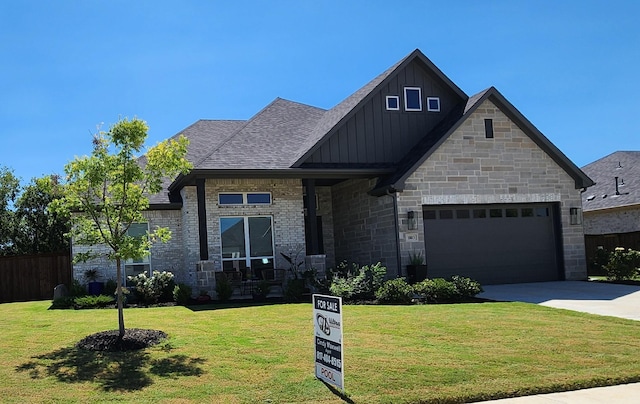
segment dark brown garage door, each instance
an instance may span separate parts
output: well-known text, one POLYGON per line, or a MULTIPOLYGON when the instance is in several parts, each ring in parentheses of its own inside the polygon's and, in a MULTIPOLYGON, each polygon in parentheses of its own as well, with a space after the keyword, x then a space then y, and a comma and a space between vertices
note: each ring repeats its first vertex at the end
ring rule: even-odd
POLYGON ((448 278, 454 275, 462 275, 477 280, 482 284, 494 284, 559 280, 556 236, 554 230, 554 210, 552 204, 499 204, 497 205, 468 205, 424 206, 423 210, 428 278, 442 277, 448 278))

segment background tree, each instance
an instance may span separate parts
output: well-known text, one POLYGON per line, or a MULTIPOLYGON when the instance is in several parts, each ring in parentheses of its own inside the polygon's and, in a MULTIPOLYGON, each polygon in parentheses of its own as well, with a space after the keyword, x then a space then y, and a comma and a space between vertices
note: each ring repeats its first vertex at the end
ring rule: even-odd
POLYGON ((69 230, 69 218, 67 214, 57 212, 49 207, 50 203, 63 196, 63 187, 60 183, 58 175, 50 175, 40 178, 34 178, 22 191, 15 203, 15 210, 14 214, 15 224, 13 241, 15 245, 15 254, 24 255, 69 251, 69 241, 66 234, 69 230))
POLYGON ((9 255, 14 254, 15 250, 14 236, 15 232, 15 221, 13 205, 20 190, 20 181, 8 167, 0 167, 0 255, 9 255))
POLYGON ((100 131, 94 136, 92 155, 76 158, 65 166, 67 181, 63 198, 57 201, 57 207, 63 211, 73 212, 71 216, 71 233, 75 244, 90 246, 89 250, 74 257, 75 261, 86 261, 99 255, 92 247, 103 245, 109 246, 108 259, 116 261, 117 302, 120 340, 125 335, 123 312, 122 283, 123 279, 121 265, 123 260, 140 258, 149 254, 150 245, 157 240, 165 242, 170 239, 170 229, 158 227, 149 231, 145 237, 131 237, 126 234, 132 223, 146 222, 142 212, 149 207, 148 195, 161 192, 163 178, 173 178, 180 173, 187 174, 192 165, 185 159, 188 141, 184 136, 162 142, 147 150, 145 157, 137 158, 136 154, 140 153, 147 135, 148 127, 144 121, 136 119, 131 120, 123 119, 116 123, 106 132, 100 131))

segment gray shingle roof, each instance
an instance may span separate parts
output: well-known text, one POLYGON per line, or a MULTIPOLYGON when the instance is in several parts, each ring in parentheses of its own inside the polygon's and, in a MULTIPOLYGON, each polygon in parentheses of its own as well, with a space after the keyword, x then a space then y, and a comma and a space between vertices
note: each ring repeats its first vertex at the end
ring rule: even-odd
POLYGON ((310 133, 326 111, 320 108, 277 98, 224 141, 216 145, 210 153, 194 163, 194 168, 206 170, 225 169, 287 169, 291 167, 300 151, 305 145, 310 133))
MULTIPOLYGON (((176 138, 183 134, 190 140, 187 152, 186 158, 193 163, 200 160, 218 146, 230 137, 237 130, 244 125, 246 121, 234 120, 199 120, 171 138, 176 138)), ((149 201, 151 205, 162 204, 170 203, 168 189, 175 178, 165 178, 163 181, 163 192, 149 196, 149 201)), ((145 160, 143 155, 140 160, 145 160)))
POLYGON ((636 205, 640 205, 640 151, 617 151, 583 167, 582 170, 597 183, 582 194, 584 212, 596 210, 636 205), (615 177, 618 177, 618 189, 619 195, 616 195, 616 186, 615 177))

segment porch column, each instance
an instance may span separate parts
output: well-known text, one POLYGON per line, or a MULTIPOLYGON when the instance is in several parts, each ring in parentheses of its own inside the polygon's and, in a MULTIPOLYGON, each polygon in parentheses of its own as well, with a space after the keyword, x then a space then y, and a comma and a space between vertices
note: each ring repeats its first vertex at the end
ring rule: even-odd
POLYGON ((306 205, 307 209, 306 222, 307 228, 306 234, 309 238, 308 243, 310 250, 306 252, 309 255, 315 255, 319 254, 319 245, 317 223, 315 180, 311 179, 303 179, 303 186, 305 186, 306 192, 306 205))
POLYGON ((206 208, 205 185, 205 179, 197 179, 196 181, 198 216, 199 245, 200 257, 200 261, 206 261, 209 259, 208 252, 207 224, 206 217, 206 208))

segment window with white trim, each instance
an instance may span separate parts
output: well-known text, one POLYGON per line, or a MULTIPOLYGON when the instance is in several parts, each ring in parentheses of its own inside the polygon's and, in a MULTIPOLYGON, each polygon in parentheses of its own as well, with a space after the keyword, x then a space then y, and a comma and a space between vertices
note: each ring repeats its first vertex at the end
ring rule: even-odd
POLYGON ((432 112, 440 112, 440 101, 439 97, 427 97, 426 101, 427 103, 427 111, 432 112))
POLYGON ((271 193, 267 192, 238 192, 236 193, 219 193, 219 205, 266 205, 271 204, 271 193))
POLYGON ((263 269, 274 269, 273 220, 272 216, 235 216, 233 217, 220 217, 220 224, 222 259, 222 266, 224 271, 241 271, 245 277, 259 277, 259 272, 263 269))
POLYGON ((393 95, 389 95, 387 96, 386 97, 386 110, 389 110, 396 111, 400 109, 399 104, 399 96, 393 95))
POLYGON ((422 111, 422 104, 421 87, 404 87, 404 101, 405 111, 422 111))
MULTIPOLYGON (((127 286, 133 286, 128 279, 129 276, 135 276, 141 273, 145 273, 148 277, 151 273, 150 260, 150 254, 140 258, 126 260, 124 264, 124 284, 127 286)), ((127 236, 137 238, 146 237, 148 233, 149 229, 148 223, 132 223, 127 231, 127 236)))

